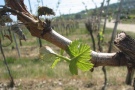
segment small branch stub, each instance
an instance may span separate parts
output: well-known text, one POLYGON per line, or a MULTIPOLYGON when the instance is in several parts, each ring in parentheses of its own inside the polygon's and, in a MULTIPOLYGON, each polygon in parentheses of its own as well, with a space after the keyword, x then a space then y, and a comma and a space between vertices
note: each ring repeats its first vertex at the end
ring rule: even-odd
POLYGON ((125 54, 130 61, 130 62, 135 63, 135 40, 130 37, 130 36, 123 32, 122 32, 118 34, 114 42, 114 43, 116 46, 117 47, 125 54))
POLYGON ((118 34, 114 42, 114 43, 125 55, 127 59, 127 67, 128 71, 126 79, 126 84, 131 85, 132 83, 133 75, 134 75, 135 61, 135 40, 130 37, 130 36, 123 32, 122 32, 118 34))

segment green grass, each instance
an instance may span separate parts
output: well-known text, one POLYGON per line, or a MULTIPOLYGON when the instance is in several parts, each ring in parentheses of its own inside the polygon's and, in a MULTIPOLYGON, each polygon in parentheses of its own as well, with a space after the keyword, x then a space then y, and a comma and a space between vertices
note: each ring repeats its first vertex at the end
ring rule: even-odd
MULTIPOLYGON (((39 78, 43 77, 48 78, 52 78, 63 77, 67 75, 65 74, 70 75, 71 75, 69 71, 68 70, 67 66, 64 66, 67 64, 63 63, 58 63, 60 64, 53 69, 52 70, 51 65, 53 61, 51 62, 46 62, 42 60, 36 59, 31 59, 25 58, 17 59, 13 57, 8 57, 7 60, 7 62, 10 68, 12 74, 15 79, 24 78, 39 78), (62 70, 61 68, 62 66, 64 70, 65 69, 67 71, 62 70), (59 72, 56 72, 57 71, 59 72)), ((8 73, 5 67, 5 65, 1 59, 0 66, 0 79, 5 79, 9 78, 8 73)))

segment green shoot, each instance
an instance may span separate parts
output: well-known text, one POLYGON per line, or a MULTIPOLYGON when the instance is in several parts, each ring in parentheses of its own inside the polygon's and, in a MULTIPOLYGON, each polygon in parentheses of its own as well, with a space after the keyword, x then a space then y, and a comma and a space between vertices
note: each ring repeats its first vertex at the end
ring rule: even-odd
POLYGON ((58 54, 53 51, 50 47, 46 46, 41 48, 40 51, 40 55, 45 57, 47 59, 51 59, 52 57, 54 61, 54 58, 53 57, 55 56, 55 60, 53 64, 52 63, 52 68, 54 68, 57 64, 59 61, 64 60, 68 62, 69 64, 69 68, 70 72, 74 75, 77 75, 78 73, 78 69, 82 70, 83 71, 89 71, 93 66, 92 62, 91 64, 90 61, 91 58, 90 53, 91 53, 90 46, 86 44, 80 43, 79 41, 75 41, 71 43, 68 47, 68 53, 70 57, 70 58, 63 56, 63 51, 61 51, 61 54, 58 54))

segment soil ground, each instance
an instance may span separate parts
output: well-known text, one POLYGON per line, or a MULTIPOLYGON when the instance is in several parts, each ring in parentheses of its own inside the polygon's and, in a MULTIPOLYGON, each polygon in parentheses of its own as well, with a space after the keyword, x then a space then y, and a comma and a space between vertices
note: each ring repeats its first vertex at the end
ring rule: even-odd
MULTIPOLYGON (((7 87, 7 83, 1 83, 0 81, 0 90, 102 90, 103 85, 101 84, 99 84, 91 82, 86 81, 81 79, 82 80, 78 79, 46 79, 48 80, 44 79, 35 79, 29 80, 22 79, 18 80, 15 80, 15 87, 13 88, 9 88, 7 87)), ((121 84, 114 85, 108 84, 107 86, 107 90, 133 90, 133 87, 121 84)), ((102 83, 104 82, 99 82, 102 83)))

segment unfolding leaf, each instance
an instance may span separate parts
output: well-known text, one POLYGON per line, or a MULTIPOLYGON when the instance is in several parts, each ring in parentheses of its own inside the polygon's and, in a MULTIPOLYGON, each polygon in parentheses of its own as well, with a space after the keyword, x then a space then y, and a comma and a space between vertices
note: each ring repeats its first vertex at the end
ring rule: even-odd
MULTIPOLYGON (((59 57, 55 54, 56 56, 56 60, 53 62, 52 67, 53 69, 58 63, 59 62, 62 60, 60 59, 64 59, 59 57)), ((60 52, 60 56, 63 56, 64 50, 61 49, 60 52)))
POLYGON ((74 75, 77 75, 78 73, 77 64, 76 66, 76 62, 77 61, 73 60, 71 62, 70 60, 69 68, 70 72, 74 75))
POLYGON ((83 71, 89 71, 92 66, 93 68, 93 64, 89 63, 91 62, 86 62, 80 61, 77 63, 77 66, 80 66, 78 68, 82 70, 83 71))
POLYGON ((89 70, 93 67, 93 63, 92 65, 89 60, 91 59, 90 52, 91 54, 90 47, 90 46, 86 44, 80 43, 79 41, 76 41, 72 42, 69 46, 69 54, 71 58, 71 61, 69 66, 70 68, 71 73, 73 74, 77 74, 78 70, 76 69, 78 68, 84 71, 87 71, 89 70))
POLYGON ((102 41, 104 37, 102 28, 99 33, 100 42, 101 41, 102 41))
POLYGON ((54 68, 58 63, 61 59, 57 57, 55 61, 53 63, 51 67, 54 68))

